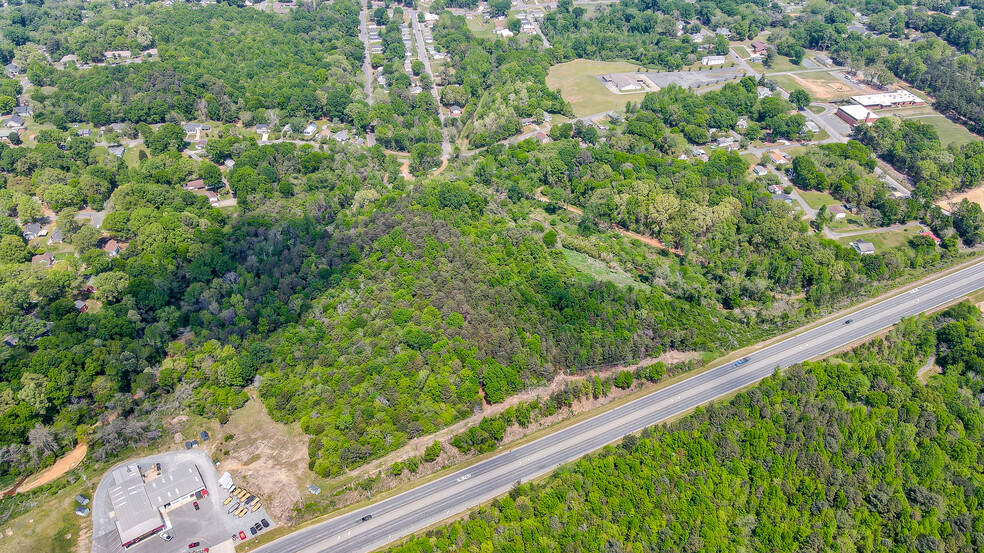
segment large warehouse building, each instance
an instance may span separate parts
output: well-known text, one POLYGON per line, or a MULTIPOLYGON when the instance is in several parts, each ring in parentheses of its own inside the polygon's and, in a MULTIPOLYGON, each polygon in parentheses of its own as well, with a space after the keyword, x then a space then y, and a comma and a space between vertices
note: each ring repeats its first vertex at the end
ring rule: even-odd
POLYGON ((865 107, 869 109, 885 109, 909 106, 920 106, 925 104, 924 100, 907 90, 901 89, 892 92, 869 95, 853 96, 852 101, 857 104, 865 107))
POLYGON ((193 463, 181 463, 171 470, 146 480, 137 464, 129 464, 116 468, 110 475, 112 486, 109 490, 109 494, 115 516, 115 522, 122 546, 126 548, 134 545, 165 528, 164 513, 169 507, 176 506, 194 497, 196 493, 204 489, 205 485, 197 466, 193 463))

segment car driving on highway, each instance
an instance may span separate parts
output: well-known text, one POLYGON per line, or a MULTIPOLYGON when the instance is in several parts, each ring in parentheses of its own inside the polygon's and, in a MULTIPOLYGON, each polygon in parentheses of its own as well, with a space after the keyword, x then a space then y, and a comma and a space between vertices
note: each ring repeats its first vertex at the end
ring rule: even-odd
POLYGON ((734 365, 736 367, 746 364, 750 359, 749 357, 745 357, 735 362, 734 365))

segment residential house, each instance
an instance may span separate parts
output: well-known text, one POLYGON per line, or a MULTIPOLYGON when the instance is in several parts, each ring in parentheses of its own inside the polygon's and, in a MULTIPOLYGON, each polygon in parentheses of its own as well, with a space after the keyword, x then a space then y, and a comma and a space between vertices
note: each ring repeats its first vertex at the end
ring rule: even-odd
POLYGON ((941 242, 941 241, 933 232, 927 230, 920 233, 921 236, 925 236, 931 238, 938 246, 941 242))
POLYGON ((757 94, 759 99, 762 99, 773 96, 773 92, 769 88, 758 86, 757 89, 757 94))
POLYGON ((5 73, 9 76, 7 77, 13 78, 22 73, 24 69, 12 62, 4 66, 5 73))
POLYGON ((107 147, 109 153, 119 158, 122 158, 125 152, 125 147, 121 145, 117 144, 118 145, 112 145, 107 147))
POLYGON ((32 117, 34 113, 32 108, 28 104, 23 106, 18 106, 14 108, 14 114, 18 115, 22 117, 32 117))
POLYGON ((316 125, 312 123, 311 123, 307 125, 303 131, 304 136, 305 136, 309 137, 314 135, 317 131, 318 130, 316 125))
POLYGON ((715 34, 710 32, 705 29, 700 29, 699 31, 690 35, 691 38, 694 42, 699 44, 710 38, 714 38, 715 34))
POLYGON ((350 137, 348 131, 343 129, 332 136, 332 138, 338 142, 342 143, 348 141, 350 137))
POLYGON ((78 129, 76 132, 79 137, 88 137, 90 136, 92 131, 91 130, 86 128, 81 128, 83 129, 78 129))
POLYGON ((767 53, 770 48, 768 44, 762 41, 756 40, 751 42, 752 54, 758 54, 763 55, 767 53))
POLYGON ((265 124, 257 124, 255 128, 256 132, 261 134, 265 134, 269 132, 269 125, 265 124))
POLYGON ((206 187, 203 179, 198 179, 187 182, 184 188, 189 191, 201 191, 206 189, 206 187))
POLYGON ((774 164, 779 165, 787 164, 789 162, 787 154, 779 151, 769 151, 768 155, 770 159, 774 164))
POLYGON ((815 134, 820 132, 820 128, 815 122, 811 121, 807 121, 804 125, 805 130, 811 131, 815 134))
POLYGON ((120 245, 115 239, 111 239, 102 247, 103 251, 107 252, 110 257, 115 257, 119 254, 121 250, 120 245))
POLYGON ((819 64, 826 67, 832 67, 834 64, 831 58, 824 54, 817 54, 813 59, 819 64))
POLYGON ((47 242, 48 245, 52 245, 59 244, 63 242, 63 234, 61 229, 56 226, 49 236, 47 242))
POLYGON ((847 210, 843 206, 837 205, 833 205, 827 207, 827 212, 832 215, 834 220, 842 220, 846 218, 847 214, 847 210))
POLYGON ((736 123, 736 129, 741 130, 745 130, 748 126, 748 122, 747 118, 743 117, 740 117, 736 123))
POLYGON ((542 144, 546 144, 552 141, 546 133, 542 131, 535 132, 535 138, 542 144))
POLYGON ((756 165, 753 169, 753 173, 757 176, 763 176, 767 174, 768 174, 768 170, 763 166, 759 165, 756 165))
POLYGON ((319 495, 322 491, 320 487, 314 484, 310 484, 308 488, 310 493, 314 495, 319 495))
POLYGON ((69 54, 62 57, 59 63, 62 67, 66 66, 69 62, 73 62, 78 63, 78 56, 69 54))
POLYGON ((121 132, 122 131, 124 126, 123 123, 113 123, 109 125, 111 131, 117 133, 121 132))
POLYGON ((9 128, 14 129, 18 129, 24 127, 25 121, 22 116, 15 114, 8 118, 4 125, 9 128))
POLYGON ((715 30, 715 34, 723 36, 727 38, 731 36, 731 32, 728 28, 724 27, 719 27, 715 30))
POLYGON ((792 196, 788 195, 782 192, 771 195, 773 199, 784 202, 788 205, 792 206, 794 202, 794 198, 792 196))
POLYGON ((866 241, 862 239, 859 239, 851 243, 852 248, 860 254, 863 255, 870 255, 875 254, 876 250, 874 246, 871 242, 866 241))
POLYGON ((449 109, 450 115, 453 117, 460 117, 462 114, 462 108, 456 105, 452 105, 449 109))
POLYGON ((421 93, 422 93, 423 89, 418 85, 416 85, 407 90, 409 93, 413 95, 417 95, 421 93))
POLYGON ((79 313, 83 313, 87 311, 88 307, 87 303, 83 300, 75 300, 74 303, 75 308, 77 309, 79 313))
POLYGON ((11 135, 15 134, 19 131, 12 129, 0 129, 0 140, 4 140, 9 141, 11 135))
POLYGON ((235 163, 234 159, 228 158, 223 162, 223 164, 226 168, 226 169, 230 170, 234 167, 235 163))
POLYGON ((31 260, 32 264, 36 264, 47 268, 51 268, 55 262, 55 258, 53 253, 50 252, 46 253, 32 256, 31 260))
POLYGON ((29 241, 37 238, 40 234, 42 230, 42 226, 37 223, 29 223, 25 225, 23 233, 24 239, 29 241))
POLYGON ((91 511, 90 508, 83 506, 77 506, 74 511, 76 515, 81 517, 85 517, 89 515, 91 511))
POLYGON ((767 187, 768 190, 771 194, 776 195, 783 193, 783 189, 782 186, 776 184, 772 184, 767 187))

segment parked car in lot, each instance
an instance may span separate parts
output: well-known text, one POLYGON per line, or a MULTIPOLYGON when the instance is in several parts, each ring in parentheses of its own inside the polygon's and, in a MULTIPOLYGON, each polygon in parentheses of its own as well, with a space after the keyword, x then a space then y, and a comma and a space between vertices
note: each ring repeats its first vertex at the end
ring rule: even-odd
POLYGON ((244 532, 242 531, 239 532, 239 537, 241 540, 245 540, 246 538, 246 536, 244 532))
POLYGON ((269 522, 266 520, 268 519, 262 518, 260 522, 264 528, 268 528, 269 526, 269 522))
POLYGON ((189 549, 192 549, 199 546, 200 544, 200 542, 192 542, 194 543, 190 543, 188 546, 189 549))
POLYGON ((253 536, 257 535, 257 531, 255 527, 250 527, 250 531, 253 536))
POLYGON ((196 501, 192 503, 196 511, 200 510, 200 507, 198 502, 196 501))

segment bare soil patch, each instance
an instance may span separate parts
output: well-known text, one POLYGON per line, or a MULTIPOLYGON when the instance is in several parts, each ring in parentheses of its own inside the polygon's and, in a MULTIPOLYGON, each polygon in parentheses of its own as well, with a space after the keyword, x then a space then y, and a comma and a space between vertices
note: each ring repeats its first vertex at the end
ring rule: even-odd
POLYGON ((308 469, 308 438, 301 430, 299 424, 285 425, 274 421, 269 415, 265 407, 252 390, 250 400, 240 409, 234 412, 227 424, 208 429, 212 438, 201 446, 216 460, 222 463, 216 468, 221 473, 229 470, 235 483, 242 486, 261 497, 268 514, 283 522, 301 500, 301 491, 318 476, 308 469), (224 440, 227 435, 233 436, 230 440, 224 440))
POLYGON ((959 204, 963 199, 967 199, 971 202, 976 203, 984 207, 984 185, 967 191, 953 194, 937 201, 936 204, 945 209, 950 209, 950 206, 959 204))
POLYGON ((87 452, 87 444, 83 443, 79 443, 73 450, 55 462, 55 464, 24 483, 18 487, 17 492, 22 493, 51 482, 65 474, 76 467, 84 458, 87 452))

